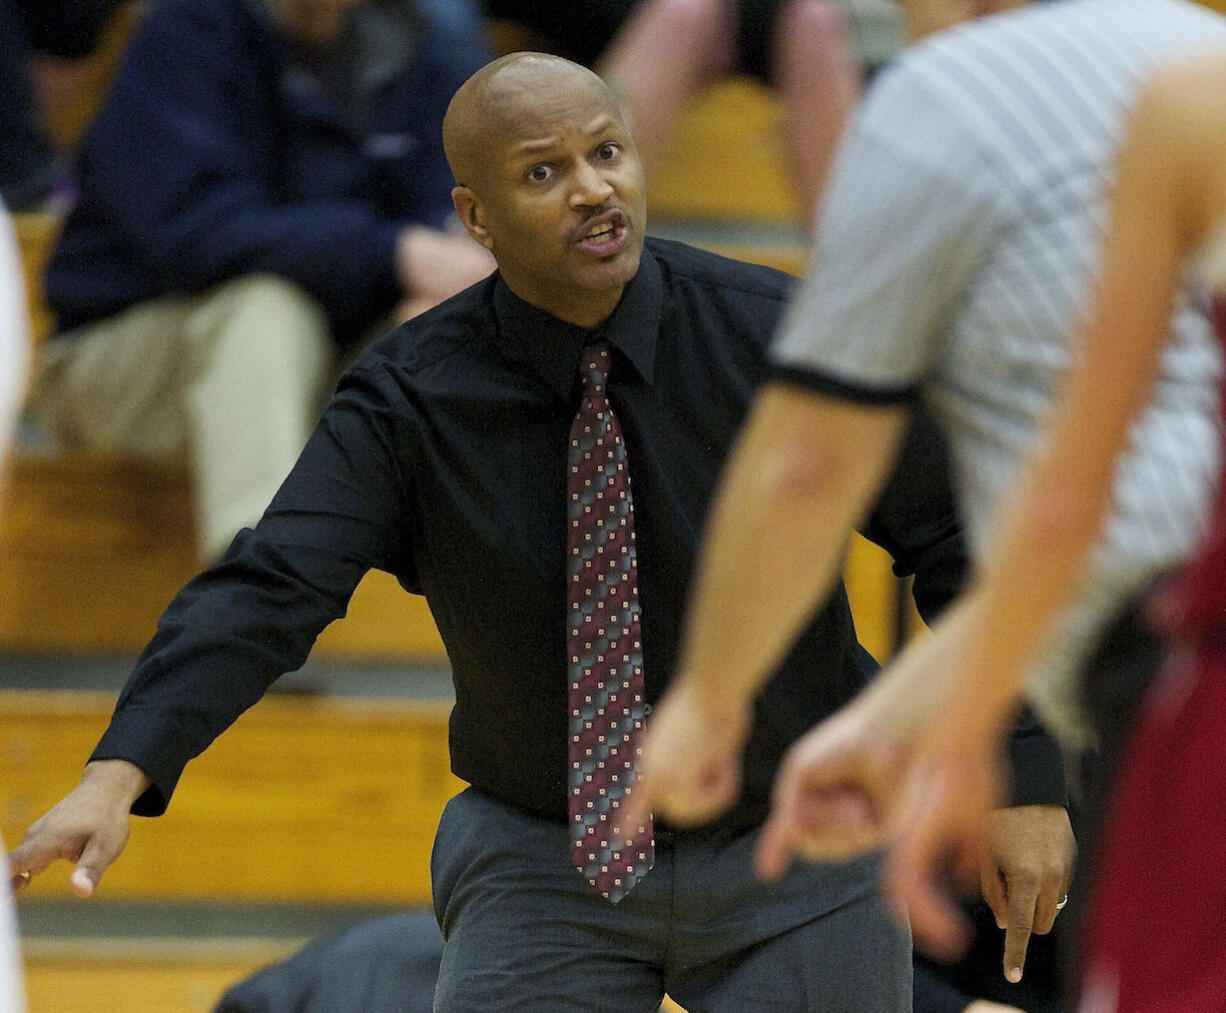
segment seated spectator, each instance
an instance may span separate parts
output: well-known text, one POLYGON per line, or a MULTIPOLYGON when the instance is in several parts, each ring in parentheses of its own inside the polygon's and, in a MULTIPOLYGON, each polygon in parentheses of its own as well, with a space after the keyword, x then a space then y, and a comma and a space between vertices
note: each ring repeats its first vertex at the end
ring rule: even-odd
MULTIPOLYGON (((0 200, 0 509, 3 505, 5 477, 4 464, 24 392, 30 328, 26 317, 25 293, 17 245, 7 210, 0 200)), ((20 1013, 24 1008, 16 919, 10 891, 0 886, 0 1013, 20 1013)), ((4 844, 0 840, 0 884, 8 882, 8 866, 4 844)))
POLYGON ((465 19, 431 17, 443 0, 418 5, 410 0, 161 0, 150 7, 130 44, 107 101, 84 137, 78 165, 79 201, 69 216, 48 270, 45 290, 59 329, 42 351, 34 383, 33 413, 65 447, 192 462, 202 562, 219 557, 237 529, 256 521, 305 443, 341 355, 385 324, 423 310, 490 272, 493 260, 462 231, 449 229, 451 176, 442 151, 441 120, 453 90, 487 58, 482 35, 455 34, 465 19))

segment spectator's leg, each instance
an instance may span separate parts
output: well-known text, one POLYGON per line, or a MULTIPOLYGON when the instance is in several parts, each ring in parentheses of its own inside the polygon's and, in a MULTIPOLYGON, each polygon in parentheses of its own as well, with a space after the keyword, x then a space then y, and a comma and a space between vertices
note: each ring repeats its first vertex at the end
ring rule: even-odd
POLYGON ((829 171, 845 126, 859 97, 859 73, 847 43, 841 14, 834 0, 789 0, 780 14, 776 29, 774 69, 775 84, 782 104, 785 143, 803 222, 811 228, 819 206, 829 171))
POLYGON ((735 22, 730 0, 645 0, 612 40, 597 70, 616 85, 624 96, 639 153, 648 171, 657 166, 671 143, 682 108, 705 86, 731 73, 735 67, 735 22))
POLYGON ((211 563, 222 553, 238 528, 255 523, 295 461, 317 418, 326 386, 333 378, 335 353, 323 314, 313 300, 289 282, 271 276, 253 276, 226 283, 206 296, 157 299, 48 342, 42 349, 30 409, 67 448, 99 451, 164 461, 192 461, 197 502, 198 539, 202 562, 211 563))
POLYGON ((51 339, 38 349, 37 365, 31 391, 30 412, 65 449, 127 455, 152 460, 182 460, 186 447, 186 432, 176 391, 181 389, 183 361, 179 337, 193 301, 185 298, 165 298, 146 303, 107 319, 51 339))
POLYGON ((195 365, 183 395, 194 468, 199 546, 204 563, 218 559, 238 529, 255 523, 292 467, 318 419, 328 383, 334 378, 336 352, 321 308, 297 286, 276 276, 254 276, 231 281, 200 305, 185 324, 184 340, 195 365))

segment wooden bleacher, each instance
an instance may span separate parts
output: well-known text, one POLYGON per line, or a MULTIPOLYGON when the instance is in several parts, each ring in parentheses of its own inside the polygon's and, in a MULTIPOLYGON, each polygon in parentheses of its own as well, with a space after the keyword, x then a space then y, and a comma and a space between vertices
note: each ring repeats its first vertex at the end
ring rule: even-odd
MULTIPOLYGON (((264 699, 188 769, 170 812, 159 820, 139 820, 122 858, 104 876, 94 904, 113 900, 386 905, 389 911, 429 904, 428 862, 434 830, 446 800, 463 785, 446 768, 446 709, 432 704, 271 698, 264 699)), ((308 940, 304 937, 209 937, 23 938, 23 959, 30 1013, 208 1013, 226 988, 266 964, 288 956, 308 940)), ((80 760, 104 727, 112 704, 108 693, 0 692, 0 754, 15 761, 0 768, 0 832, 9 841, 76 782, 80 760)), ((30 900, 67 894, 68 864, 61 863, 30 884, 30 900)), ((667 1000, 661 1013, 685 1013, 667 1000)))
POLYGON ((754 79, 738 77, 716 84, 692 103, 682 120, 668 157, 653 170, 648 180, 648 198, 651 217, 714 221, 748 221, 790 225, 797 221, 797 205, 783 163, 782 135, 779 128, 780 106, 770 91, 754 79))
MULTIPOLYGON (((447 704, 398 700, 307 699, 272 696, 262 701, 189 768, 167 816, 156 820, 139 820, 123 857, 104 877, 97 901, 187 902, 388 906, 389 910, 429 904, 428 862, 433 833, 446 800, 462 786, 447 769, 447 704)), ((209 1010, 225 987, 264 964, 292 952, 304 939, 89 939, 68 937, 23 939, 30 1013, 181 1013, 209 1010)), ((0 833, 8 842, 18 842, 26 826, 76 784, 82 762, 106 724, 114 701, 111 694, 8 690, 0 698, 0 833)), ((61 863, 31 883, 29 900, 68 896, 68 864, 61 863)))
MULTIPOLYGON (((175 900, 409 906, 429 903, 428 860, 432 837, 443 805, 462 785, 450 772, 446 747, 448 704, 400 699, 306 698, 271 695, 260 702, 188 768, 166 817, 140 821, 123 859, 107 875, 103 887, 108 898, 149 901, 175 900)), ((7 690, 0 699, 0 836, 16 843, 26 827, 76 784, 82 764, 104 729, 115 701, 110 693, 7 690)), ((31 898, 66 894, 69 868, 63 863, 31 884, 31 898)))
POLYGON ((210 1013, 226 989, 267 964, 287 957, 297 949, 299 940, 230 939, 201 941, 174 939, 152 940, 126 938, 111 940, 36 940, 25 943, 24 958, 25 983, 29 1013, 210 1013))

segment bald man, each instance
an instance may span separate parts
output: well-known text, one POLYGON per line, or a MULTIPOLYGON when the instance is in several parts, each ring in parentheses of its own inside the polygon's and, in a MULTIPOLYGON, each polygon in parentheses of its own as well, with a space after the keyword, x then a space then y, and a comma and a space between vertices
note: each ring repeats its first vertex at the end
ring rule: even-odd
MULTIPOLYGON (((748 736, 744 799, 718 823, 683 833, 657 822, 625 850, 606 835, 632 779, 637 735, 672 671, 683 603, 711 490, 755 387, 765 374, 765 347, 789 293, 786 275, 646 237, 643 174, 619 106, 602 80, 571 62, 520 53, 486 66, 456 93, 445 119, 445 147, 457 180, 453 203, 469 234, 497 258, 498 273, 374 343, 347 374, 296 467, 255 528, 242 532, 220 565, 187 586, 170 605, 121 696, 114 717, 75 790, 32 827, 11 858, 15 871, 37 874, 58 858, 74 861, 73 886, 88 897, 127 839, 130 814, 161 814, 184 767, 284 672, 302 665, 319 630, 341 614, 365 571, 380 567, 428 599, 452 663, 456 697, 449 740, 453 771, 472 786, 449 803, 438 830, 432 868, 435 907, 446 940, 436 1010, 655 1011, 666 991, 693 1012, 775 1009, 892 1013, 911 1009, 910 936, 879 899, 876 858, 800 868, 769 888, 755 881, 749 859, 779 756, 801 731, 851 697, 876 667, 857 641, 842 587, 821 607, 763 698, 748 736)), ((964 557, 941 465, 918 427, 899 474, 866 527, 915 578, 919 607, 929 613, 951 594, 964 557)), ((1026 803, 1048 801, 1061 790, 1058 777, 1020 780, 1026 803)))

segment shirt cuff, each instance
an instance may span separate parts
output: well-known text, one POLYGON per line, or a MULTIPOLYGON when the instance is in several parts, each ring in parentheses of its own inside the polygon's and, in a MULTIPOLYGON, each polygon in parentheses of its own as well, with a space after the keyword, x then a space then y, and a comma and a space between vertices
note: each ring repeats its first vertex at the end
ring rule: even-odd
POLYGON ((175 746, 176 736, 165 729, 162 722, 152 718, 149 711, 137 708, 133 710, 121 709, 115 713, 109 726, 90 757, 90 761, 113 759, 122 759, 139 767, 153 783, 132 805, 131 814, 141 816, 160 816, 166 809, 188 759, 175 746))
POLYGON ((890 405, 908 403, 916 396, 917 388, 912 385, 900 387, 871 387, 840 380, 822 373, 790 365, 776 363, 771 366, 769 379, 803 387, 814 392, 863 405, 890 405))
POLYGON ((1044 730, 1034 727, 1014 734, 1007 744, 1007 760, 1012 777, 1011 806, 1038 805, 1053 805, 1068 806, 1068 791, 1063 753, 1054 738, 1044 730))

